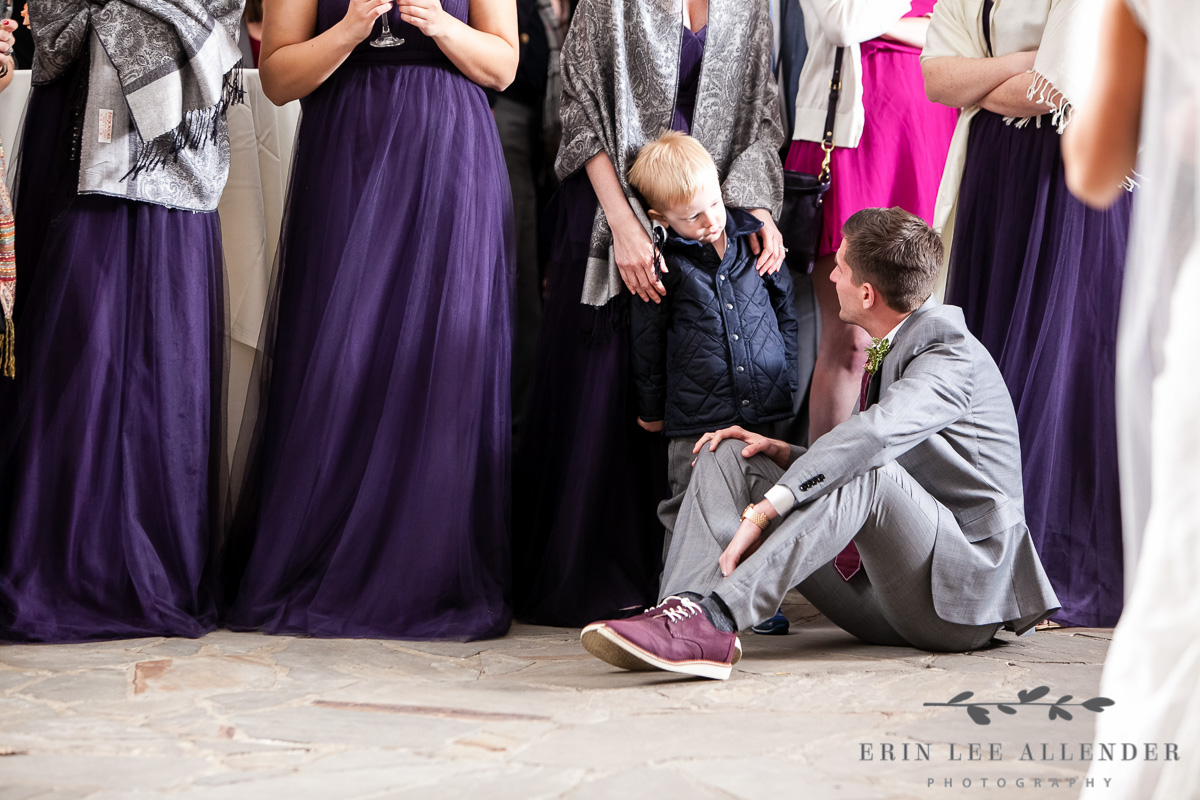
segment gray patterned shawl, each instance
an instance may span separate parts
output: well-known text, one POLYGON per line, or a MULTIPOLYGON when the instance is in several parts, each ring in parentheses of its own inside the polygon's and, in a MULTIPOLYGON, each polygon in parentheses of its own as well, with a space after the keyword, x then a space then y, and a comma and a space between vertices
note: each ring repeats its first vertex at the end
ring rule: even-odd
MULTIPOLYGON (((670 127, 675 103, 682 33, 682 0, 581 0, 562 50, 562 139, 555 171, 564 179, 602 150, 609 155, 635 212, 649 231, 649 223, 626 182, 627 169, 642 144, 670 127)), ((782 201, 782 168, 778 153, 783 141, 776 84, 771 69, 773 34, 766 0, 711 0, 692 133, 709 150, 723 178, 723 196, 729 206, 766 209, 778 215, 782 201)), ((597 210, 581 302, 601 306, 624 288, 611 252, 611 233, 601 208, 597 210)))
POLYGON ((228 105, 241 100, 238 36, 243 0, 109 0, 101 4, 84 0, 39 0, 28 8, 35 44, 33 83, 42 85, 59 77, 86 51, 89 64, 87 98, 80 126, 79 192, 104 194, 194 211, 215 210, 227 177, 230 150, 225 115, 228 105))

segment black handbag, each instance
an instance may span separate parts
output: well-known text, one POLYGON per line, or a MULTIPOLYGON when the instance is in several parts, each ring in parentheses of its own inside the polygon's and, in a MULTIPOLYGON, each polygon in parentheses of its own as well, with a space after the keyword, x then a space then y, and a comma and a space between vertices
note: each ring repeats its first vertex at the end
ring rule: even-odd
POLYGON ((840 47, 836 49, 834 69, 831 80, 828 109, 821 146, 824 156, 821 171, 818 175, 784 169, 784 200, 778 226, 788 253, 787 260, 790 267, 797 272, 812 273, 823 228, 823 200, 831 182, 830 164, 833 147, 833 129, 841 86, 841 76, 844 48, 840 47))

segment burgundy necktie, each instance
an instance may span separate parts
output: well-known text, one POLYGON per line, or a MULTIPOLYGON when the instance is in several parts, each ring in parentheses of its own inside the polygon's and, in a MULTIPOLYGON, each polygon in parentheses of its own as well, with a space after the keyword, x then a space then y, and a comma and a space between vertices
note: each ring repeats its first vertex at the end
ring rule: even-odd
MULTIPOLYGON (((858 551, 853 541, 834 558, 833 565, 844 581, 849 581, 861 568, 861 559, 858 551)), ((860 391, 859 408, 860 413, 867 410, 869 389, 873 374, 864 370, 860 391)))

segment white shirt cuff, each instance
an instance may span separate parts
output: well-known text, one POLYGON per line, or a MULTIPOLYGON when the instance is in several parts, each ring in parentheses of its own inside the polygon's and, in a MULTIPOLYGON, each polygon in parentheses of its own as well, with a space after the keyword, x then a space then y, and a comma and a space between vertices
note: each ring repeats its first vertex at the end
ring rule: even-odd
POLYGON ((777 513, 781 516, 788 514, 793 508, 795 504, 795 497, 792 491, 787 487, 783 485, 775 485, 765 493, 765 498, 775 509, 777 513))

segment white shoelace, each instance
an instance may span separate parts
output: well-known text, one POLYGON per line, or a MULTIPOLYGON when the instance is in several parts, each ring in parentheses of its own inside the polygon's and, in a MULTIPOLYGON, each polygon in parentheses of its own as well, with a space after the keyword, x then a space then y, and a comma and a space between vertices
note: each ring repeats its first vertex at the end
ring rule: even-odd
POLYGON ((649 615, 675 601, 681 601, 684 599, 676 595, 672 595, 665 598, 659 603, 652 607, 647 608, 641 615, 649 615))
POLYGON ((677 608, 671 608, 665 609, 664 614, 671 622, 679 622, 698 613, 703 613, 701 607, 692 600, 685 598, 680 598, 681 607, 677 608))

